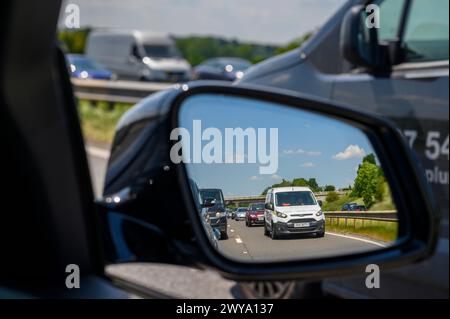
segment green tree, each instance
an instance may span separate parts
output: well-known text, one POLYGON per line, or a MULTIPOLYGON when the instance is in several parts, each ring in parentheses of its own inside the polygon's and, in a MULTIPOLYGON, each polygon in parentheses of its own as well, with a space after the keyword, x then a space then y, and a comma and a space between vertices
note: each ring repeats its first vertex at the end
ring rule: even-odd
POLYGON ((376 159, 374 154, 372 153, 369 154, 363 158, 362 162, 365 163, 363 162, 368 162, 373 164, 376 165, 376 159))
POLYGON ((380 173, 379 172, 379 167, 369 161, 364 161, 359 167, 358 171, 357 176, 354 183, 353 194, 358 197, 362 197, 365 205, 369 208, 374 204, 375 200, 375 195, 377 194, 377 190, 379 186, 380 173))
POLYGON ((317 182, 316 178, 310 178, 308 181, 308 185, 314 193, 315 192, 319 192, 320 190, 320 188, 317 182))
POLYGON ((288 186, 293 186, 308 187, 309 185, 307 180, 303 178, 296 178, 290 183, 292 184, 288 186))
POLYGON ((333 191, 337 190, 336 189, 334 185, 326 185, 324 188, 324 190, 328 192, 333 191))

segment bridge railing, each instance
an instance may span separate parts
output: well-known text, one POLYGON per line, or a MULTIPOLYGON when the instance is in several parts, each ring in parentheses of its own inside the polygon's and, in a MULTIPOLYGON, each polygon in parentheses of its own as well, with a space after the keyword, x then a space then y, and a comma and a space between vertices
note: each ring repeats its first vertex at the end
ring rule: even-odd
POLYGON ((72 78, 71 81, 74 88, 75 96, 79 99, 91 101, 103 101, 113 103, 128 103, 133 104, 139 102, 142 98, 159 91, 173 87, 178 84, 170 83, 148 82, 126 81, 116 81, 94 80, 88 79, 84 80, 72 78))
POLYGON ((359 211, 355 212, 351 211, 352 212, 346 211, 324 211, 326 219, 336 220, 339 222, 340 219, 344 219, 346 225, 349 219, 354 220, 366 220, 377 221, 394 222, 398 222, 397 211, 393 210, 387 211, 359 211))

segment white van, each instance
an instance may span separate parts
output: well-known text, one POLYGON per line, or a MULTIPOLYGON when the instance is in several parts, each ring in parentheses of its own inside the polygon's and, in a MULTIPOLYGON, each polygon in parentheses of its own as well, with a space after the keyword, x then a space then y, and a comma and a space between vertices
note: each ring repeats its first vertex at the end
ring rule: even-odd
POLYGON ((101 63, 116 74, 122 79, 148 81, 177 82, 189 81, 191 66, 181 55, 177 48, 173 39, 169 35, 138 31, 97 30, 90 33, 87 43, 85 55, 101 63))
POLYGON ((264 234, 274 239, 278 238, 282 235, 314 233, 318 237, 323 237, 325 234, 325 218, 321 208, 321 202, 317 201, 313 192, 307 187, 281 187, 269 189, 267 193, 265 203, 265 215, 264 234))

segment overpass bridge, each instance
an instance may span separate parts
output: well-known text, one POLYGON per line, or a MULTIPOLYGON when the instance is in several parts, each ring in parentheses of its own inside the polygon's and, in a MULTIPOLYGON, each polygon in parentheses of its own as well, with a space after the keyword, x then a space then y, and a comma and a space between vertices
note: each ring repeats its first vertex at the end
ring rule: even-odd
MULTIPOLYGON (((241 196, 225 197, 225 201, 228 205, 241 206, 245 206, 242 204, 248 204, 258 202, 264 202, 265 200, 265 195, 254 195, 252 196, 241 196)), ((316 192, 314 194, 317 200, 325 201, 326 195, 327 197, 328 192, 316 192)), ((344 191, 335 191, 340 197, 345 195, 348 192, 344 191)))

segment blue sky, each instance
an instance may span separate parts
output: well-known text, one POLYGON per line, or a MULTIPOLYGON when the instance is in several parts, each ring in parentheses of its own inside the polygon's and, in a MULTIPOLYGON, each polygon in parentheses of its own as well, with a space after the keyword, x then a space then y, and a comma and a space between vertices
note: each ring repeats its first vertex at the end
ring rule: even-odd
MULTIPOLYGON (((238 155, 244 157, 245 164, 187 164, 189 174, 198 184, 200 188, 221 188, 226 196, 255 195, 260 194, 264 188, 278 182, 283 178, 290 180, 301 177, 308 178, 316 178, 320 185, 332 184, 338 187, 345 187, 352 183, 356 175, 356 170, 361 161, 363 156, 373 152, 370 142, 360 130, 333 119, 307 112, 268 103, 235 98, 231 99, 217 96, 207 95, 192 98, 185 103, 180 114, 180 126, 192 131, 193 120, 202 120, 202 130, 208 127, 216 127, 223 133, 225 128, 278 128, 278 170, 275 174, 264 175, 259 174, 259 163, 247 164, 248 153, 238 155)), ((191 135, 191 153, 192 151, 192 133, 191 135)), ((209 142, 204 140, 203 146, 209 142)))
POLYGON ((80 5, 80 18, 82 26, 107 27, 133 29, 139 29, 183 35, 197 34, 202 35, 216 35, 263 43, 283 44, 321 26, 346 0, 285 0, 281 1, 267 0, 117 0, 66 0, 65 4, 73 3, 80 5))

